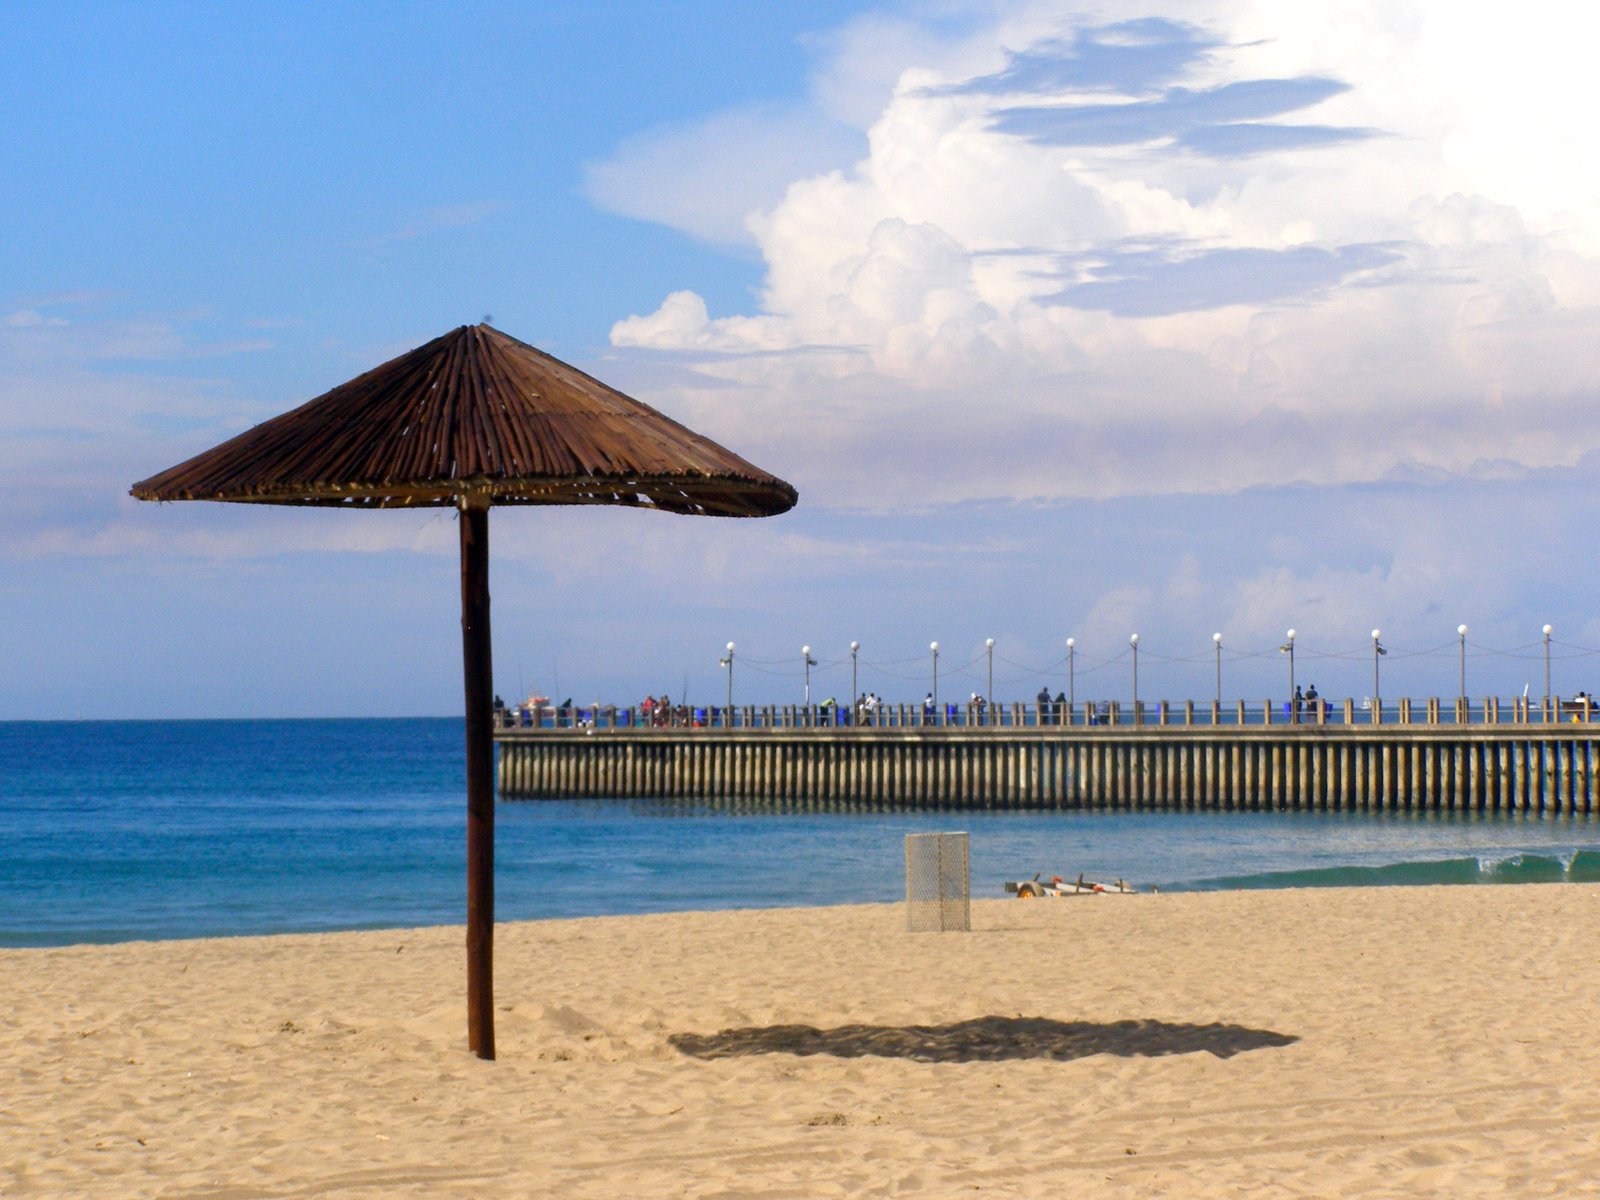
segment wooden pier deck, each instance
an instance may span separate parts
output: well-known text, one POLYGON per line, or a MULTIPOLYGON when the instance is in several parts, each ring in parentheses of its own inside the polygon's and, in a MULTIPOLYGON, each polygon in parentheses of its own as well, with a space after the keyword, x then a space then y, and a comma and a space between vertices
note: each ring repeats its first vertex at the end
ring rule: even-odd
POLYGON ((961 808, 1268 809, 1323 811, 1519 813, 1586 816, 1600 812, 1600 728, 1555 705, 1485 705, 1477 722, 1461 704, 1403 703, 1364 724, 1352 703, 1302 723, 1227 723, 1218 706, 1163 708, 1159 719, 1143 711, 1102 724, 1044 722, 1016 705, 1016 720, 993 724, 890 722, 849 728, 822 722, 805 710, 746 710, 752 717, 716 727, 609 725, 509 728, 498 731, 500 795, 507 799, 578 798, 676 798, 712 801, 896 805, 961 808))

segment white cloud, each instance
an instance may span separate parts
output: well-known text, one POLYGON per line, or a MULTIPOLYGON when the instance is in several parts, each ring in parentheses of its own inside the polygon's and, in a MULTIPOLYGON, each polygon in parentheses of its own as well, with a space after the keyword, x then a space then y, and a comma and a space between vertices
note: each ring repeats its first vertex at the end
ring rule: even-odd
MULTIPOLYGON (((715 318, 691 291, 614 327, 618 349, 678 352, 660 393, 714 428, 739 430, 741 453, 791 475, 812 502, 870 504, 887 493, 939 500, 1210 491, 1297 480, 1331 485, 1418 467, 1459 473, 1488 458, 1537 467, 1568 464, 1600 443, 1600 367, 1590 350, 1600 332, 1600 156, 1591 149, 1581 97, 1582 37, 1506 39, 1503 9, 1460 4, 1356 2, 1324 7, 1217 1, 1069 12, 1048 4, 1010 7, 985 29, 942 37, 898 19, 858 23, 827 43, 817 91, 853 120, 876 95, 866 158, 795 178, 750 225, 768 268, 759 311, 715 318), (683 381, 684 356, 714 387, 683 381)), ((751 147, 738 125, 711 121, 695 132, 708 148, 669 180, 648 172, 633 213, 683 225, 678 197, 722 194, 751 147)), ((1523 19, 1565 29, 1565 10, 1536 3, 1523 19)))
POLYGON ((846 127, 806 108, 767 106, 736 109, 690 124, 662 127, 630 137, 611 157, 586 167, 585 191, 591 200, 609 211, 659 222, 706 241, 739 244, 752 240, 746 225, 750 215, 779 201, 789 181, 856 155, 860 140, 846 127), (704 190, 696 181, 709 178, 719 181, 715 190, 704 190))

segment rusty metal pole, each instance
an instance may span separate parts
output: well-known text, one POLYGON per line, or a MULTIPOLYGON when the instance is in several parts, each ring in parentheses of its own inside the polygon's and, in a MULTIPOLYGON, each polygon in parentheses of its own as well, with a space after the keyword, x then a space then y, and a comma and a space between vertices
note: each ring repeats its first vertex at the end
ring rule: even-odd
POLYGON ((467 800, 467 952, 469 1049, 482 1059, 495 1059, 493 1016, 493 945, 494 885, 493 874, 494 804, 492 710, 492 672, 488 570, 488 501, 462 497, 459 518, 460 529, 467 800))

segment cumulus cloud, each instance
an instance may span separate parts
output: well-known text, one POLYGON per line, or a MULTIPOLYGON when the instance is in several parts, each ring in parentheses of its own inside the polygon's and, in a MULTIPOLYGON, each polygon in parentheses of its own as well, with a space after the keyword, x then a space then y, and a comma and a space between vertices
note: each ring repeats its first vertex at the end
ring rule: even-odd
MULTIPOLYGON (((1572 463, 1600 442, 1600 368, 1590 350, 1600 326, 1600 160, 1584 143, 1584 111, 1571 100, 1583 40, 1508 46, 1497 10, 1425 0, 1403 6, 1371 0, 1328 11, 1230 0, 1101 9, 1022 4, 955 33, 872 26, 880 79, 892 62, 895 82, 868 121, 865 153, 793 176, 778 198, 744 222, 766 262, 764 288, 755 311, 716 317, 687 289, 612 329, 618 352, 672 354, 658 393, 713 427, 738 430, 745 453, 791 475, 811 502, 869 506, 892 494, 937 503, 984 497, 1049 498, 1219 491, 1299 480, 1329 486, 1408 473, 1461 474, 1490 459, 1535 469, 1572 463)), ((753 150, 736 126, 713 118, 694 132, 709 145, 670 183, 647 176, 666 195, 717 195, 734 184, 725 166, 753 150)), ((825 43, 818 79, 849 75, 853 42, 825 43)), ((683 214, 642 194, 633 214, 682 225, 683 214)))

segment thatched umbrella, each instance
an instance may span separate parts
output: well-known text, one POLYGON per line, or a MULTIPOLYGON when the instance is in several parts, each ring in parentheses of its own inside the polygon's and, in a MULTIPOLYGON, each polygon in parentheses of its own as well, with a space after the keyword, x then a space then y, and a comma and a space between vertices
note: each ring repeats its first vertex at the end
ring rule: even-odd
POLYGON ((494 504, 621 504, 695 515, 756 517, 780 514, 796 504, 796 489, 647 406, 484 323, 455 330, 189 460, 133 486, 131 495, 144 500, 211 500, 254 503, 385 508, 452 505, 459 509, 466 725, 468 1015, 469 1047, 482 1058, 494 1058, 492 990, 493 859, 492 682, 488 580, 488 508, 494 504))

